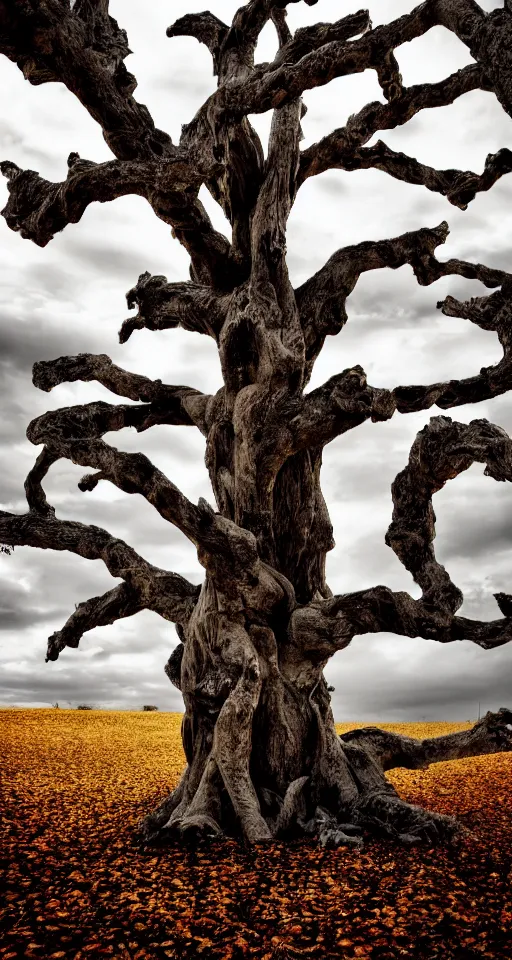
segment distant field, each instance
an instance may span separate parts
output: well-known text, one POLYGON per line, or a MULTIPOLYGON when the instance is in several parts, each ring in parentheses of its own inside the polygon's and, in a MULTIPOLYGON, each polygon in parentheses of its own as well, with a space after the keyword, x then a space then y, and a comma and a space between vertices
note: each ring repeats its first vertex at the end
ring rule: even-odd
MULTIPOLYGON (((306 957, 441 960, 510 959, 512 955, 512 756, 503 755, 439 764, 425 771, 395 771, 390 777, 405 800, 456 816, 472 831, 457 849, 417 847, 410 849, 368 838, 363 851, 325 851, 308 841, 248 848, 229 840, 195 852, 176 845, 144 852, 134 844, 135 822, 176 784, 184 764, 180 738, 181 714, 130 712, 14 709, 0 711, 2 754, 0 800, 4 823, 0 866, 7 890, 6 907, 0 906, 0 959, 80 960, 109 957, 119 960, 155 960, 189 958, 281 960, 306 957)), ((430 723, 380 725, 419 738, 467 728, 470 724, 430 723)), ((338 724, 339 732, 367 724, 338 724)))

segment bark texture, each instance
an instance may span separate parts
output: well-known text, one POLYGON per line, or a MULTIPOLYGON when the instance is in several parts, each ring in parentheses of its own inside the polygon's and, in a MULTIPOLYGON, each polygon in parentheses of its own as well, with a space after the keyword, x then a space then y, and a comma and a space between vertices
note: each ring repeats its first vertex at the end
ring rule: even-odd
POLYGON ((383 631, 446 642, 469 640, 489 650, 512 639, 512 596, 496 594, 502 617, 485 623, 457 616, 463 596, 435 555, 433 494, 476 461, 485 464, 485 474, 497 481, 512 481, 512 441, 502 429, 481 419, 464 424, 436 415, 415 438, 409 461, 393 483, 393 518, 385 539, 422 590, 420 600, 382 585, 334 597, 325 579, 325 557, 335 542, 320 480, 323 447, 333 439, 367 420, 374 422, 436 405, 443 410, 503 394, 512 387, 511 273, 456 259, 440 260, 435 253, 448 236, 448 223, 341 249, 299 289, 292 288, 286 262, 287 219, 302 182, 329 169, 376 169, 436 192, 461 209, 512 169, 512 152, 505 147, 487 158, 483 172, 434 169, 371 138, 406 122, 421 110, 444 106, 478 87, 493 94, 512 116, 512 6, 486 14, 474 0, 426 0, 407 15, 374 29, 366 10, 290 33, 286 23, 286 0, 249 0, 227 25, 210 12, 187 14, 167 29, 168 37, 191 36, 208 47, 219 87, 183 130, 179 145, 155 126, 147 108, 133 98, 136 82, 123 63, 129 52, 126 34, 109 14, 107 0, 0 0, 0 51, 16 63, 30 83, 63 82, 100 125, 114 158, 101 164, 70 154, 66 179, 55 184, 7 159, 0 164, 9 196, 2 213, 8 226, 42 247, 69 224, 78 222, 89 204, 133 193, 144 197, 190 254, 190 279, 170 284, 165 277, 142 274, 127 295, 128 308, 138 310, 121 324, 120 343, 142 328, 153 331, 179 327, 213 337, 219 351, 224 383, 214 396, 127 372, 103 355, 82 354, 34 364, 33 383, 46 392, 65 382, 95 380, 130 404, 98 402, 51 411, 30 423, 26 436, 42 449, 25 483, 28 510, 23 516, 0 512, 1 552, 21 544, 102 559, 119 584, 102 596, 84 601, 48 640, 47 660, 54 660, 92 629, 149 608, 175 624, 180 638, 164 669, 186 702, 182 733, 187 766, 178 788, 141 824, 143 839, 235 833, 254 843, 301 833, 318 836, 322 845, 360 845, 364 828, 409 842, 454 837, 458 826, 450 819, 403 803, 384 775, 393 766, 420 768, 428 763, 512 749, 512 713, 505 708, 487 716, 466 733, 419 742, 370 728, 337 737, 323 670, 330 657, 360 634, 383 631), (410 265, 419 284, 428 285, 447 275, 479 280, 494 292, 462 302, 448 296, 438 306, 446 317, 462 317, 498 335, 504 359, 467 379, 386 389, 369 385, 360 365, 343 370, 314 391, 305 390, 326 336, 339 334, 347 320, 346 301, 363 271, 410 265), (41 486, 49 469, 61 457, 83 466, 82 493, 107 480, 128 494, 139 494, 194 543, 206 576, 200 588, 150 563, 105 530, 58 519, 41 486), (216 505, 193 503, 143 455, 121 452, 102 438, 129 425, 142 432, 157 423, 199 428, 216 505), (315 145, 300 151, 303 92, 366 68, 375 70, 383 95, 315 145), (438 25, 454 32, 476 62, 437 83, 404 87, 394 50, 438 25), (233 227, 231 241, 214 229, 197 193, 204 183, 233 227), (268 20, 276 27, 276 56, 272 62, 254 65, 257 38, 268 20), (267 156, 247 116, 273 109, 267 156))

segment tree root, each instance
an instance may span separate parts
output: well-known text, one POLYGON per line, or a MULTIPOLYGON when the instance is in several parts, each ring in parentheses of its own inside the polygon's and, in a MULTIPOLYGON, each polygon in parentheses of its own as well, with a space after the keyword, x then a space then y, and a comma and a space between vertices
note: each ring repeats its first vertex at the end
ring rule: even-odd
MULTIPOLYGON (((512 713, 503 707, 498 713, 489 713, 470 729, 455 734, 421 741, 388 733, 377 728, 362 728, 345 734, 338 740, 357 795, 346 802, 340 801, 340 791, 333 789, 332 776, 325 780, 320 768, 290 782, 284 792, 251 784, 250 796, 244 800, 242 779, 238 778, 235 792, 213 749, 201 766, 202 773, 192 766, 187 769, 177 789, 139 824, 139 834, 145 844, 177 837, 189 843, 242 834, 249 843, 316 837, 321 846, 332 849, 342 847, 362 848, 364 833, 404 844, 456 844, 467 831, 455 818, 403 801, 385 775, 385 770, 395 767, 422 768, 435 762, 510 750, 512 742, 512 713), (256 807, 258 820, 264 827, 253 833, 247 828, 247 802, 252 812, 256 807)), ((235 769, 232 762, 241 759, 233 756, 229 772, 235 769)))

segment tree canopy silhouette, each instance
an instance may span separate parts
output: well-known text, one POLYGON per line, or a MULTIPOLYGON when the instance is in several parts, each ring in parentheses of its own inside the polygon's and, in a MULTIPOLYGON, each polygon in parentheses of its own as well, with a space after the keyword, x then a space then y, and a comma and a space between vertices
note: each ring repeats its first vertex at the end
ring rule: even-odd
POLYGON ((25 482, 28 511, 22 515, 0 512, 0 540, 8 547, 23 545, 67 551, 102 562, 122 584, 81 604, 48 642, 47 660, 56 660, 65 647, 76 647, 85 632, 149 608, 176 625, 181 641, 165 667, 186 702, 182 736, 188 766, 178 787, 141 826, 146 841, 170 833, 210 835, 228 830, 255 842, 302 832, 319 836, 323 845, 358 844, 364 827, 410 842, 452 836, 457 828, 451 819, 402 802, 384 771, 512 748, 512 713, 505 709, 481 719, 472 730, 420 742, 371 728, 337 737, 323 668, 356 635, 383 631, 445 643, 467 639, 489 650, 512 640, 512 596, 496 594, 502 617, 487 623, 456 616, 463 596, 434 554, 433 494, 476 461, 493 480, 512 481, 512 441, 502 428, 480 418, 466 424, 435 415, 419 434, 392 488, 394 510, 386 541, 423 591, 420 600, 382 585, 334 597, 325 580, 325 556, 333 546, 333 531, 320 485, 322 450, 331 440, 370 419, 374 422, 436 406, 442 410, 502 395, 512 387, 511 273, 458 259, 438 260, 436 252, 448 236, 448 223, 341 249, 299 289, 292 288, 286 262, 286 225, 296 194, 306 179, 332 168, 352 170, 374 167, 405 182, 424 185, 461 209, 512 169, 512 152, 505 148, 487 157, 483 172, 436 170, 371 138, 406 122, 421 110, 447 105, 474 88, 491 91, 512 117, 512 0, 488 15, 472 0, 426 0, 406 15, 374 29, 365 10, 290 32, 286 22, 286 0, 249 0, 227 25, 210 12, 186 14, 167 30, 168 37, 192 36, 209 48, 219 85, 182 132, 179 145, 155 126, 148 109, 133 98, 136 80, 123 63, 130 52, 126 33, 109 14, 107 0, 0 0, 0 51, 17 64, 30 83, 62 82, 100 125, 115 159, 100 164, 71 153, 65 181, 55 184, 6 160, 1 165, 10 196, 2 213, 8 226, 43 247, 91 204, 130 194, 143 196, 190 255, 190 279, 170 284, 164 276, 141 275, 126 299, 138 311, 120 326, 121 344, 140 328, 156 331, 180 326, 213 338, 219 351, 224 386, 214 395, 126 372, 104 355, 82 354, 34 364, 33 383, 45 392, 64 382, 95 380, 132 404, 91 403, 50 411, 31 422, 26 436, 42 449, 25 482), (494 292, 462 302, 449 296, 436 307, 498 334, 504 358, 467 379, 383 389, 369 385, 360 365, 345 370, 306 393, 313 367, 327 337, 339 334, 347 320, 346 300, 364 271, 407 265, 422 286, 452 274, 480 281, 494 292), (128 494, 141 494, 194 544, 206 575, 200 589, 175 572, 154 567, 125 542, 97 527, 58 519, 41 486, 49 468, 62 457, 88 469, 78 488, 88 492, 106 480, 128 494), (217 506, 192 502, 145 455, 118 451, 102 437, 129 426, 143 432, 157 423, 196 428, 205 436, 206 462, 217 506), (301 151, 302 93, 332 79, 373 69, 384 94, 320 141, 301 151), (439 82, 404 87, 394 51, 438 25, 454 33, 476 61, 439 82), (197 194, 204 183, 233 227, 231 241, 215 229, 197 194), (273 62, 254 64, 259 33, 270 19, 275 26, 277 51, 273 62), (274 111, 266 156, 248 115, 274 111))

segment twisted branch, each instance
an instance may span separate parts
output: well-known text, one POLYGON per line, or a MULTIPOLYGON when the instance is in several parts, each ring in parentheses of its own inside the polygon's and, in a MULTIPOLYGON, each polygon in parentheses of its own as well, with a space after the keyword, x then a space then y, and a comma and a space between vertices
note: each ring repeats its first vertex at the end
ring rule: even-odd
POLYGON ((487 191, 504 175, 512 171, 512 152, 506 148, 487 156, 483 173, 479 175, 470 171, 448 170, 437 170, 416 160, 401 152, 397 152, 389 148, 383 141, 379 140, 371 147, 348 152, 343 156, 338 156, 337 161, 333 166, 348 171, 373 168, 378 169, 404 182, 424 186, 431 191, 439 193, 447 197, 448 201, 458 208, 465 210, 477 193, 487 191))
POLYGON ((417 281, 422 286, 429 285, 444 276, 457 275, 470 279, 477 279, 489 287, 501 286, 510 276, 504 271, 455 259, 444 262, 436 260, 435 251, 438 246, 446 241, 449 231, 448 224, 444 221, 435 228, 422 228, 389 240, 379 241, 365 241, 359 244, 341 249, 331 256, 325 265, 295 291, 304 333, 309 376, 314 362, 320 351, 326 336, 338 333, 347 321, 346 299, 353 290, 361 274, 366 271, 385 267, 396 269, 408 263, 412 268, 417 281))
POLYGON ((295 453, 307 447, 323 446, 335 438, 369 419, 373 422, 383 421, 392 417, 396 407, 396 401, 390 391, 371 387, 367 384, 365 371, 358 364, 329 379, 325 384, 305 395, 297 413, 289 418, 289 429, 293 439, 291 451, 295 453))
MULTIPOLYGON (((43 494, 26 514, 18 515, 0 511, 0 540, 11 546, 19 545, 74 553, 86 559, 101 559, 113 577, 121 578, 126 582, 103 596, 81 604, 67 622, 64 628, 49 638, 47 660, 55 660, 65 646, 76 647, 81 636, 87 631, 125 616, 130 616, 142 608, 152 609, 170 622, 187 623, 197 600, 198 588, 179 575, 161 569, 147 562, 128 544, 99 527, 57 519, 43 494)), ((38 460, 38 473, 47 472, 48 462, 43 472, 41 454, 38 460)), ((31 485, 35 482, 34 470, 31 485)))
POLYGON ((78 222, 91 202, 109 202, 117 197, 133 194, 141 196, 148 200, 158 217, 168 223, 173 223, 172 195, 192 192, 194 199, 204 176, 186 159, 182 159, 179 155, 160 161, 111 161, 99 164, 81 159, 77 153, 71 153, 68 158, 68 172, 66 180, 60 184, 47 181, 31 170, 22 171, 12 162, 1 162, 0 171, 7 177, 9 194, 7 205, 1 212, 10 228, 43 247, 68 224, 78 222))
POLYGON ((422 110, 445 106, 452 103, 461 96, 473 90, 488 88, 485 74, 480 64, 470 64, 437 83, 414 85, 403 90, 400 96, 387 103, 373 101, 349 118, 345 126, 335 130, 318 142, 301 152, 299 178, 299 183, 303 183, 308 177, 317 175, 331 168, 351 169, 349 165, 352 157, 358 158, 361 149, 378 131, 393 129, 406 123, 422 110))
POLYGON ((499 481, 512 481, 512 441, 503 429, 484 420, 475 420, 466 425, 441 416, 433 418, 418 435, 412 447, 408 465, 397 477, 392 486, 394 509, 392 522, 386 535, 386 541, 422 589, 422 599, 416 600, 404 592, 394 592, 382 586, 312 602, 309 606, 295 610, 290 618, 289 645, 284 661, 293 664, 297 648, 309 656, 314 663, 325 663, 334 652, 347 646, 355 635, 385 631, 404 636, 421 637, 444 643, 466 639, 486 649, 492 649, 512 641, 512 598, 504 594, 494 595, 504 617, 496 621, 482 622, 454 616, 463 601, 462 593, 453 583, 444 567, 436 560, 433 544, 435 533, 432 497, 446 482, 468 468, 474 462, 486 463, 485 474, 499 481))
POLYGON ((512 388, 512 277, 504 273, 500 290, 486 297, 473 298, 465 302, 461 302, 450 296, 436 305, 447 316, 461 317, 468 319, 483 329, 497 332, 503 351, 503 357, 496 365, 481 368, 479 374, 468 378, 433 384, 428 386, 402 386, 395 388, 393 392, 399 412, 406 413, 428 408, 434 404, 442 409, 446 409, 463 404, 480 402, 503 394, 512 388))
POLYGON ((120 343, 126 342, 134 330, 139 329, 159 330, 170 329, 180 326, 187 330, 208 335, 218 340, 228 310, 230 299, 229 295, 218 295, 208 286, 192 283, 168 283, 165 277, 160 275, 152 275, 147 272, 140 275, 136 285, 126 295, 128 309, 138 308, 137 315, 124 321, 119 334, 120 343))
POLYGON ((36 362, 33 368, 33 382, 36 387, 47 392, 60 383, 80 381, 84 382, 97 381, 117 395, 148 403, 145 407, 129 406, 115 407, 121 426, 134 426, 139 432, 157 423, 165 423, 175 425, 197 425, 202 432, 206 432, 205 419, 206 407, 210 397, 192 388, 181 386, 170 386, 127 371, 113 364, 107 355, 80 354, 75 357, 61 357, 55 360, 36 362))
POLYGON ((424 769, 434 763, 508 751, 512 750, 512 712, 508 709, 502 708, 495 713, 489 712, 470 729, 442 736, 419 740, 371 727, 357 729, 340 735, 341 743, 354 745, 364 750, 378 765, 383 772, 399 767, 409 769, 424 769))
POLYGON ((117 158, 146 160, 172 155, 174 148, 170 136, 156 128, 146 106, 137 102, 132 96, 138 81, 125 69, 124 60, 130 53, 126 33, 108 13, 108 0, 97 2, 78 0, 72 6, 59 0, 45 0, 44 4, 2 0, 0 7, 0 52, 16 63, 27 80, 34 85, 55 81, 63 82, 100 125, 107 144, 117 158))

